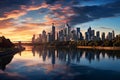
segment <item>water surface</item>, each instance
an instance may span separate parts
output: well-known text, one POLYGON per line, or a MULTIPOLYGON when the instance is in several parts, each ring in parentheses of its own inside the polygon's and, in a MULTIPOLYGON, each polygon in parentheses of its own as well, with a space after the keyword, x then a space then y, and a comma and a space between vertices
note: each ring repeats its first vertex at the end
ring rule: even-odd
POLYGON ((27 80, 94 80, 120 80, 120 51, 107 51, 89 50, 71 49, 49 49, 45 47, 41 46, 42 47, 25 46, 26 48, 26 50, 22 52, 18 53, 14 55, 4 56, 6 57, 0 57, 0 80, 22 80, 20 79, 27 80))

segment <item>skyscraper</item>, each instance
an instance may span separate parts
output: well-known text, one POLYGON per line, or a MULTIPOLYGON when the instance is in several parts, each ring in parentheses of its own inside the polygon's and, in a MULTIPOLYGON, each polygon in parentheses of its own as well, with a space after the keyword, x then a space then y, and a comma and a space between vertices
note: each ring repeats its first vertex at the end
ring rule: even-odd
POLYGON ((85 40, 88 40, 88 32, 85 32, 85 40))
POLYGON ((47 42, 51 42, 52 40, 52 38, 51 33, 48 33, 47 42))
POLYGON ((72 36, 71 35, 72 39, 72 40, 76 41, 77 39, 77 37, 76 30, 72 30, 71 32, 72 36))
POLYGON ((115 33, 113 29, 112 34, 112 39, 116 38, 115 37, 115 33))
POLYGON ((32 42, 34 45, 35 41, 35 33, 32 38, 32 42))
POLYGON ((64 35, 63 30, 60 30, 58 35, 59 37, 59 41, 64 41, 64 35))
POLYGON ((91 40, 94 40, 95 32, 95 30, 91 30, 91 40))
POLYGON ((102 35, 102 41, 106 40, 105 39, 105 32, 103 32, 102 35))
POLYGON ((66 24, 68 28, 68 32, 67 30, 68 34, 68 40, 70 40, 71 36, 71 26, 70 28, 69 24, 66 24))
POLYGON ((43 44, 45 42, 47 42, 47 37, 46 32, 47 31, 43 30, 42 35, 42 40, 43 44))
POLYGON ((88 34, 87 32, 88 36, 88 39, 90 42, 91 38, 91 27, 88 28, 88 34))
POLYGON ((68 28, 68 34, 70 34, 71 30, 71 26, 70 28, 69 24, 66 24, 68 28))
POLYGON ((80 28, 77 28, 77 40, 81 39, 80 38, 80 28))
POLYGON ((42 36, 43 35, 39 34, 39 41, 41 44, 42 40, 42 36))
POLYGON ((83 36, 81 32, 80 33, 80 40, 83 40, 83 36))
POLYGON ((100 40, 100 31, 98 31, 97 30, 96 35, 97 40, 100 40))
POLYGON ((55 41, 55 27, 53 22, 52 25, 52 41, 55 41))
POLYGON ((112 32, 108 32, 107 38, 108 40, 112 40, 112 32))

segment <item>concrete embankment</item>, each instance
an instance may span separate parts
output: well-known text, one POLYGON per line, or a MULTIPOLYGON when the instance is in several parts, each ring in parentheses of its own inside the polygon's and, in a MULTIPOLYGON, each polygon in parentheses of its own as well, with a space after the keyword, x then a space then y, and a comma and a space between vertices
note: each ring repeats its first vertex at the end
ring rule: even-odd
POLYGON ((97 46, 77 46, 77 48, 84 49, 90 49, 103 50, 120 50, 120 47, 109 47, 97 46))

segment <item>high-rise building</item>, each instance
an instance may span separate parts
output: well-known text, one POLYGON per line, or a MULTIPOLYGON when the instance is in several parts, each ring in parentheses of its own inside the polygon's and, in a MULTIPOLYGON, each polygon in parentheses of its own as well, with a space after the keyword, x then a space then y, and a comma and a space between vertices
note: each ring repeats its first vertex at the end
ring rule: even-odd
POLYGON ((80 38, 80 28, 77 28, 77 40, 81 39, 80 38))
POLYGON ((52 37, 51 33, 48 33, 47 42, 51 42, 52 41, 52 37))
POLYGON ((68 34, 72 33, 71 32, 71 26, 70 28, 69 24, 66 24, 68 28, 68 34))
POLYGON ((76 41, 77 39, 77 37, 76 30, 72 30, 71 32, 72 36, 71 35, 72 39, 72 40, 76 41))
POLYGON ((47 37, 46 32, 47 31, 43 30, 42 35, 42 43, 48 42, 47 41, 47 37))
POLYGON ((34 45, 35 41, 35 33, 32 38, 32 42, 34 45))
POLYGON ((67 28, 64 28, 64 35, 66 38, 67 34, 67 28))
POLYGON ((91 31, 91 27, 89 27, 88 30, 89 34, 91 31))
POLYGON ((59 41, 64 41, 64 35, 63 30, 60 30, 58 36, 59 34, 59 41))
POLYGON ((95 30, 91 30, 91 40, 94 40, 95 32, 95 30))
POLYGON ((53 22, 52 25, 52 41, 55 41, 55 27, 53 22))
POLYGON ((112 40, 112 33, 110 32, 108 32, 107 38, 108 40, 112 40))
POLYGON ((83 36, 81 32, 80 33, 80 40, 83 40, 83 36))
POLYGON ((112 34, 112 39, 116 38, 115 37, 115 33, 113 29, 112 34))
POLYGON ((42 36, 43 35, 39 34, 39 42, 42 43, 42 36))
POLYGON ((100 31, 98 31, 97 30, 96 35, 97 40, 100 40, 100 31))
POLYGON ((102 41, 106 40, 105 39, 105 32, 103 32, 102 35, 102 41))
POLYGON ((68 29, 67 33, 68 31, 68 39, 66 40, 70 40, 71 36, 71 26, 70 28, 69 24, 66 24, 68 29))
POLYGON ((90 33, 86 32, 85 33, 85 40, 88 40, 88 34, 90 33))
POLYGON ((87 32, 88 36, 88 39, 90 42, 91 38, 91 27, 88 28, 88 34, 87 32))
POLYGON ((57 31, 57 41, 59 41, 59 33, 57 31))

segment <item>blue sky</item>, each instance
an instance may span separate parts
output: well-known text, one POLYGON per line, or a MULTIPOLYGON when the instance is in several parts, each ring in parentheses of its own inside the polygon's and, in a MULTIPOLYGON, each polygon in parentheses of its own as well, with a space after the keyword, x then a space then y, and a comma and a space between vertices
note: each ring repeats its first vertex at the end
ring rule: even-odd
POLYGON ((56 23, 55 24, 57 31, 62 27, 63 29, 65 23, 69 23, 71 27, 76 28, 76 27, 80 27, 84 36, 84 32, 87 31, 88 27, 90 26, 97 31, 106 32, 106 34, 114 29, 116 34, 120 34, 120 0, 1 0, 0 3, 0 25, 1 35, 3 35, 13 40, 13 41, 17 40, 31 40, 32 35, 35 34, 39 34, 43 31, 41 30, 47 30, 45 31, 50 32, 51 30, 51 24, 54 23, 56 23))
POLYGON ((115 30, 116 34, 116 35, 120 34, 120 21, 119 23, 120 19, 120 16, 118 16, 116 17, 103 18, 92 21, 80 24, 79 24, 74 27, 81 27, 81 30, 87 31, 87 30, 91 25, 91 28, 97 31, 100 31, 102 34, 102 32, 106 32, 106 36, 108 32, 112 32, 112 30, 115 30))

